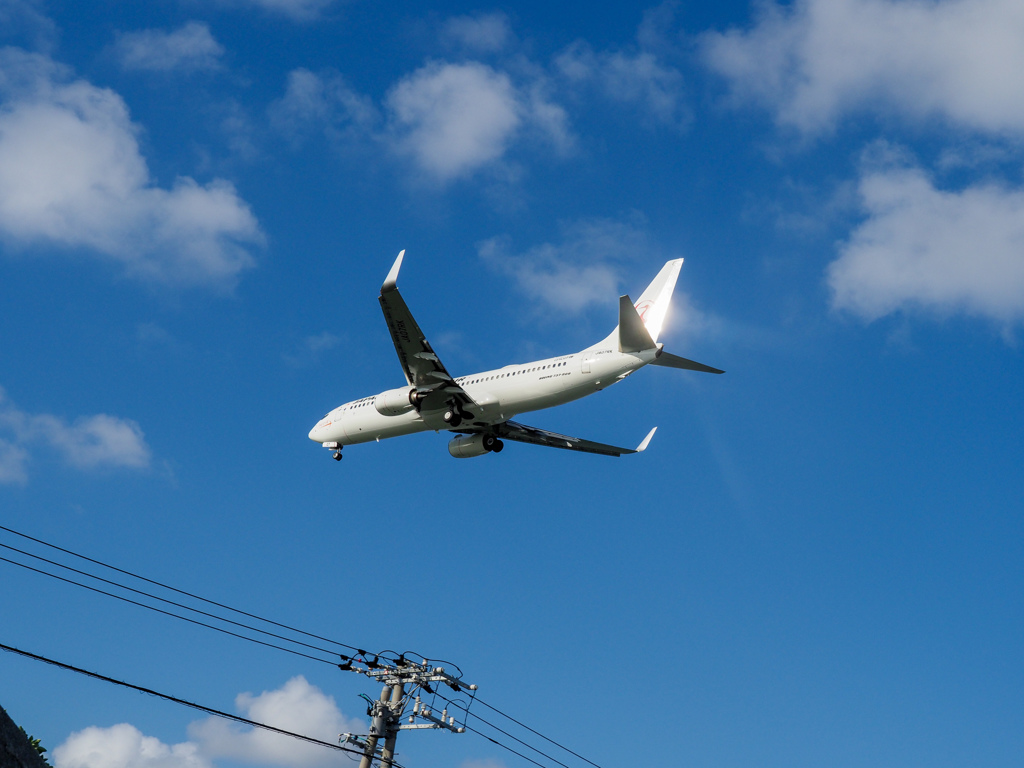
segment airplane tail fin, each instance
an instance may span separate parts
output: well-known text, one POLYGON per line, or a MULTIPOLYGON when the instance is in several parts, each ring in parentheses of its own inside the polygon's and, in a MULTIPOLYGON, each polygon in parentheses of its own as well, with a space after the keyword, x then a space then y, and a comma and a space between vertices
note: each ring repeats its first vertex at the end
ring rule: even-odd
POLYGON ((656 342, 664 324, 683 259, 679 258, 667 262, 642 294, 634 306, 652 341, 656 342))
POLYGON ((637 352, 656 348, 658 337, 663 327, 683 258, 668 261, 634 304, 628 296, 620 296, 619 324, 605 340, 594 346, 610 343, 617 344, 621 352, 637 352))

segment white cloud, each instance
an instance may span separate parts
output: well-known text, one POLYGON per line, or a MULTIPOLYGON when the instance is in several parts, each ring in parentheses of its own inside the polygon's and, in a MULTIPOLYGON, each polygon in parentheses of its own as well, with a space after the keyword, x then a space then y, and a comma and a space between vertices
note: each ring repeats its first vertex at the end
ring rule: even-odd
MULTIPOLYGON (((213 768, 215 759, 221 758, 253 765, 273 765, 291 768, 315 768, 339 765, 339 756, 336 751, 262 729, 237 727, 215 717, 191 723, 188 729, 190 741, 168 745, 153 737, 146 736, 131 724, 123 723, 108 728, 90 727, 73 734, 53 751, 55 768, 213 768)), ((366 733, 366 723, 345 718, 338 709, 333 699, 298 675, 279 689, 265 692, 257 697, 244 692, 235 699, 238 708, 248 719, 334 744, 342 732, 366 733)))
POLYGON ((7 484, 25 484, 28 479, 26 467, 28 456, 27 450, 21 446, 4 439, 0 438, 0 485, 7 484))
POLYGON ((1017 0, 901 0, 797 0, 791 5, 764 4, 752 29, 706 33, 701 42, 707 64, 730 81, 736 101, 756 101, 773 112, 778 123, 809 133, 831 128, 839 117, 857 110, 879 109, 920 120, 938 117, 962 127, 997 134, 1021 135, 1024 125, 1024 44, 1024 5, 1017 0))
MULTIPOLYGON (((520 253, 513 252, 508 236, 493 237, 477 244, 479 256, 491 267, 513 278, 522 292, 543 311, 553 310, 565 316, 577 315, 592 306, 607 308, 611 319, 617 311, 617 297, 627 291, 635 301, 664 262, 677 256, 665 254, 648 233, 642 217, 636 215, 626 220, 588 219, 565 225, 559 243, 543 243, 520 253), (646 273, 641 264, 650 267, 646 273)), ((664 326, 665 335, 670 333, 678 343, 683 337, 710 336, 722 337, 727 329, 723 320, 698 308, 686 292, 677 287, 664 326)))
POLYGON ((157 351, 161 354, 173 353, 179 354, 186 349, 184 344, 166 329, 154 323, 139 323, 136 328, 135 338, 139 349, 157 351))
POLYGON ((675 3, 666 2, 646 11, 637 30, 635 43, 620 49, 595 51, 589 43, 581 40, 572 44, 554 58, 553 66, 563 84, 578 94, 585 92, 595 93, 618 106, 631 106, 647 121, 683 127, 690 121, 691 115, 685 97, 685 85, 682 73, 665 60, 679 49, 674 41, 675 3))
POLYGON ((314 127, 323 131, 328 138, 335 141, 369 135, 378 119, 378 112, 371 100, 350 88, 342 75, 335 70, 327 69, 318 74, 302 67, 289 73, 285 95, 270 106, 270 119, 275 128, 295 142, 304 138, 309 129, 314 127))
POLYGON ((527 129, 537 137, 546 142, 560 155, 567 155, 573 150, 576 140, 569 126, 569 119, 566 110, 559 104, 552 100, 550 93, 550 85, 545 79, 537 78, 525 90, 524 103, 527 129))
POLYGON ((614 304, 619 295, 623 266, 637 264, 638 257, 651 253, 651 243, 645 231, 635 223, 595 219, 581 221, 565 226, 560 244, 544 243, 521 253, 511 253, 509 237, 504 236, 494 237, 478 244, 479 256, 491 266, 513 277, 522 291, 540 304, 570 314, 576 314, 591 305, 614 304))
POLYGON ((448 19, 442 26, 442 39, 446 42, 476 53, 496 53, 505 49, 514 40, 507 15, 501 12, 468 16, 459 16, 448 19))
POLYGON ((316 363, 322 353, 338 346, 341 342, 341 338, 334 334, 326 331, 319 334, 307 337, 303 339, 297 350, 284 354, 284 361, 295 367, 302 367, 316 363))
POLYGON ((573 88, 585 86, 597 89, 607 98, 620 104, 636 105, 658 122, 683 126, 689 119, 689 113, 684 100, 683 76, 677 69, 663 64, 653 52, 644 50, 595 52, 589 44, 579 40, 556 57, 554 65, 564 80, 573 88))
POLYGON ((224 49, 214 38, 207 24, 191 20, 178 30, 171 32, 153 29, 121 34, 115 45, 115 51, 123 67, 130 70, 173 71, 187 71, 209 70, 218 68, 224 49))
POLYGON ((524 90, 517 88, 508 74, 477 62, 457 63, 432 62, 404 78, 391 89, 386 99, 389 116, 389 140, 394 151, 411 159, 422 172, 442 182, 468 176, 481 168, 501 160, 513 142, 530 128, 560 148, 566 147, 569 137, 564 110, 547 99, 540 85, 524 90))
POLYGON ((503 155, 522 122, 521 107, 510 77, 479 63, 457 64, 432 63, 405 78, 392 89, 386 100, 396 132, 396 148, 411 157, 424 170, 442 180, 463 176, 503 155))
POLYGON ((942 314, 958 312, 991 319, 1007 328, 1024 320, 1024 191, 991 182, 978 183, 960 190, 939 190, 925 172, 915 166, 893 165, 867 170, 859 181, 859 195, 866 219, 841 246, 839 258, 828 267, 828 279, 835 309, 847 310, 869 321, 895 312, 919 309, 942 314))
POLYGON ((44 13, 42 0, 0 0, 0 35, 10 38, 20 33, 27 34, 33 41, 35 47, 40 50, 48 50, 53 47, 57 34, 56 24, 44 13))
POLYGON ((220 0, 221 5, 245 5, 254 6, 263 10, 288 17, 295 21, 310 21, 316 19, 335 0, 220 0))
POLYGON ((170 746, 153 737, 145 736, 131 724, 123 723, 108 728, 90 727, 75 733, 53 751, 55 768, 212 768, 212 764, 197 752, 196 745, 187 742, 170 746))
POLYGON ((340 338, 329 332, 325 331, 321 333, 304 339, 303 344, 304 349, 313 354, 317 354, 322 351, 336 347, 340 342, 340 338))
POLYGON ((149 465, 150 453, 141 429, 136 422, 102 414, 76 420, 69 428, 56 419, 53 426, 64 432, 59 444, 66 449, 68 461, 78 468, 90 468, 104 466, 143 468, 149 465))
POLYGON ((47 445, 58 450, 68 463, 80 469, 113 468, 143 469, 150 465, 151 452, 140 426, 134 421, 104 414, 82 417, 70 423, 59 417, 49 414, 32 414, 19 409, 7 399, 4 390, 0 389, 0 483, 25 483, 28 477, 26 467, 32 446, 47 445))
POLYGON ((9 243, 24 246, 45 244, 94 253, 121 264, 130 275, 154 281, 229 287, 254 262, 248 248, 263 241, 255 216, 228 181, 217 179, 204 186, 187 177, 179 177, 169 190, 154 185, 139 150, 136 126, 131 123, 126 105, 116 93, 70 77, 68 70, 44 56, 9 48, 0 51, 0 236, 9 243))
POLYGON ((388 91, 380 111, 370 98, 355 91, 338 71, 327 69, 317 73, 301 68, 289 73, 286 93, 269 108, 271 124, 296 145, 315 132, 321 132, 340 149, 372 144, 394 157, 408 161, 419 177, 443 184, 468 177, 484 169, 491 169, 497 176, 515 176, 515 167, 505 161, 513 146, 532 142, 546 145, 560 155, 570 151, 574 143, 565 109, 550 97, 550 84, 534 66, 518 67, 517 75, 471 60, 462 63, 430 62, 399 80, 388 91))
MULTIPOLYGON (((301 675, 291 679, 280 689, 264 692, 257 697, 244 692, 236 698, 236 707, 249 719, 336 744, 339 734, 345 732, 365 732, 366 724, 345 718, 337 708, 334 699, 310 684, 301 675)), ((339 756, 330 750, 261 729, 237 728, 215 717, 189 725, 189 737, 196 742, 201 753, 212 758, 224 758, 258 764, 288 766, 292 768, 314 768, 318 766, 336 766, 339 756)))
POLYGON ((247 162, 253 162, 259 157, 260 151, 257 141, 257 129, 245 108, 237 101, 233 99, 225 99, 215 108, 220 114, 220 128, 229 149, 233 155, 247 162))

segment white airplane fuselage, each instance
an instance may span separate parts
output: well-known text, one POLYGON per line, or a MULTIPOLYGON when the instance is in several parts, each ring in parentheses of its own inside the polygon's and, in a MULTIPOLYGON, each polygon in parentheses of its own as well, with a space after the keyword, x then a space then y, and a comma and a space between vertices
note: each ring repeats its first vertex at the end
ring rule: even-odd
POLYGON ((622 380, 645 365, 719 373, 724 371, 665 352, 658 339, 683 259, 669 260, 634 303, 627 294, 619 297, 619 323, 608 337, 578 352, 453 378, 413 317, 396 284, 405 251, 400 252, 385 280, 378 299, 407 383, 403 386, 343 404, 329 412, 309 432, 310 439, 334 451, 333 459, 342 459, 341 447, 432 430, 453 432, 447 449, 454 458, 470 458, 503 451, 505 440, 614 457, 644 452, 658 427, 654 427, 636 448, 622 447, 557 433, 512 421, 517 414, 553 407, 588 396, 622 380))
MULTIPOLYGON (((606 341, 580 352, 455 378, 455 380, 478 404, 471 422, 476 426, 500 424, 522 413, 544 409, 580 399, 616 383, 654 360, 660 353, 660 348, 625 354, 615 349, 615 341, 610 337, 606 341)), ((443 419, 444 409, 418 411, 409 399, 412 386, 405 386, 343 404, 326 415, 309 431, 309 438, 319 443, 336 443, 338 447, 426 431, 452 429, 443 419)))

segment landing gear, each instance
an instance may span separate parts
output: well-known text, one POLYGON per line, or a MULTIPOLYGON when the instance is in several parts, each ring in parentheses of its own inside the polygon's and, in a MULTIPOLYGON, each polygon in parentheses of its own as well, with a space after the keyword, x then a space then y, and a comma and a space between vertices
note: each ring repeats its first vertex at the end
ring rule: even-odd
POLYGON ((342 453, 343 452, 339 449, 332 454, 332 458, 337 461, 339 461, 343 458, 342 453))
POLYGON ((442 419, 452 428, 458 427, 462 421, 462 416, 453 406, 446 409, 442 419))
POLYGON ((482 437, 482 447, 488 452, 500 453, 503 449, 504 445, 502 441, 493 435, 487 434, 482 437))

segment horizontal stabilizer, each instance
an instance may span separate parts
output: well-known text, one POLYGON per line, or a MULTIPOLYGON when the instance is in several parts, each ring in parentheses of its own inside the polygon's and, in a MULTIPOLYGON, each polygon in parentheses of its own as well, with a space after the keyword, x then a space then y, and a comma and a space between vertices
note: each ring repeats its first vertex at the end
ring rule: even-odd
POLYGON ((678 356, 663 351, 651 364, 680 369, 684 369, 717 374, 721 374, 725 371, 708 366, 701 363, 678 356))
POLYGON ((619 317, 619 351, 624 353, 637 352, 656 348, 656 344, 628 295, 620 296, 619 317))

